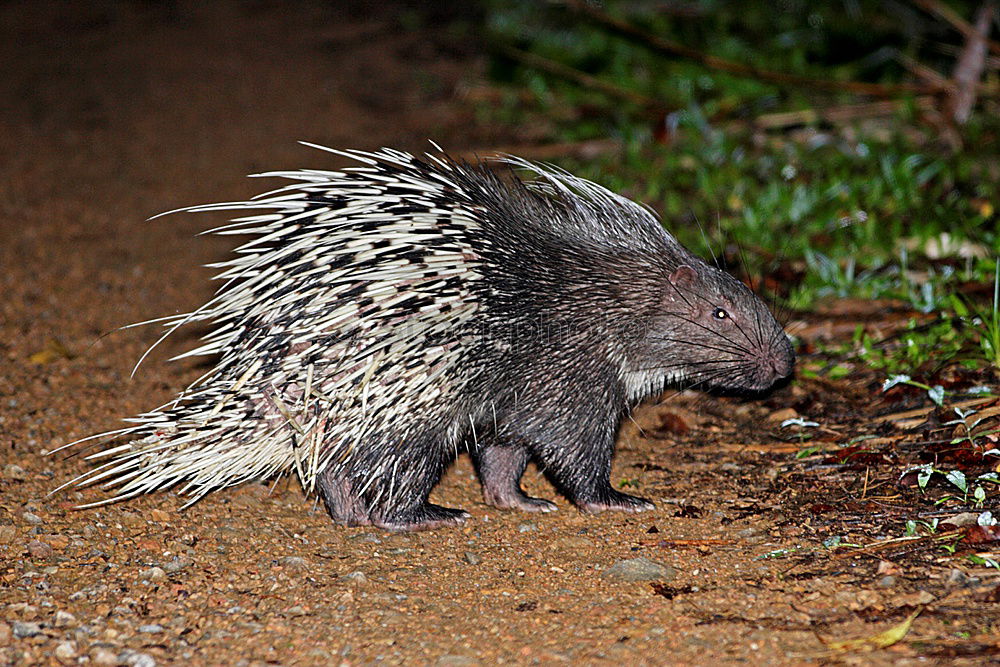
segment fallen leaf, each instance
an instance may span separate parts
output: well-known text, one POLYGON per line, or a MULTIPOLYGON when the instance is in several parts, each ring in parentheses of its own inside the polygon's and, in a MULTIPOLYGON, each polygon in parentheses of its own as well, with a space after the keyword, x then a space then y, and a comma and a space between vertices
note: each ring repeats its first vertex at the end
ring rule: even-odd
POLYGON ((922 611, 922 607, 915 611, 903 621, 887 630, 865 638, 825 643, 831 650, 845 652, 855 650, 871 650, 889 647, 901 640, 908 633, 912 623, 922 611))

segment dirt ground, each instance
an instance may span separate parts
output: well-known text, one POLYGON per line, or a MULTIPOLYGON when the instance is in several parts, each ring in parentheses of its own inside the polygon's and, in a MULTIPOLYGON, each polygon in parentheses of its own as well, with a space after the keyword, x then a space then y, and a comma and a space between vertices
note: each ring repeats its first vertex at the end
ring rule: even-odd
MULTIPOLYGON (((337 147, 425 149, 429 138, 456 152, 517 142, 518 128, 484 127, 463 92, 484 82, 485 56, 476 48, 477 16, 461 5, 416 12, 414 4, 250 2, 2 3, 0 12, 0 360, 0 664, 244 665, 577 663, 584 664, 983 664, 1000 656, 997 571, 975 566, 925 537, 902 543, 905 519, 953 516, 961 509, 934 504, 898 478, 905 464, 927 460, 913 442, 939 438, 942 420, 918 391, 881 393, 875 376, 838 383, 803 378, 760 401, 682 393, 645 406, 622 428, 612 481, 657 502, 657 510, 638 515, 577 513, 533 470, 525 478, 528 493, 556 499, 561 510, 540 517, 485 507, 470 462, 463 456, 434 492, 432 501, 471 512, 464 527, 409 535, 339 527, 289 479, 219 491, 183 512, 181 496, 168 492, 81 512, 73 506, 102 497, 98 488, 46 494, 88 467, 80 457, 41 454, 73 440, 118 426, 120 419, 161 404, 205 370, 196 363, 165 361, 194 345, 197 330, 168 338, 130 380, 133 364, 160 334, 155 325, 115 332, 116 327, 195 308, 213 293, 205 263, 225 258, 232 239, 194 236, 223 218, 182 214, 145 222, 153 214, 185 205, 249 197, 265 188, 242 177, 257 170, 331 166, 331 156, 300 146, 299 139, 337 147), (822 423, 810 443, 836 447, 864 434, 877 437, 862 457, 794 457, 803 444, 779 422, 797 416, 822 423), (863 639, 897 627, 918 610, 908 634, 890 648, 835 650, 825 640, 863 639), (823 548, 835 538, 867 548, 823 548), (463 37, 456 15, 472 27, 463 37)), ((803 341, 849 338, 855 321, 878 318, 879 306, 861 314, 832 311, 799 322, 803 341)))

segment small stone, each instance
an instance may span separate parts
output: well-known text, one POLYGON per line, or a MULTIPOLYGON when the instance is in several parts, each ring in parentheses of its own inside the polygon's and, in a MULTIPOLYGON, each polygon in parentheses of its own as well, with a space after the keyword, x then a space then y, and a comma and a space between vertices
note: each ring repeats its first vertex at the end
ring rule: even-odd
POLYGON ((291 607, 286 610, 286 615, 294 617, 297 616, 304 616, 308 615, 308 611, 304 607, 300 605, 296 605, 291 607))
POLYGON ((474 667, 483 663, 473 657, 461 655, 444 655, 439 657, 435 663, 436 667, 474 667))
POLYGON ((54 615, 53 626, 59 628, 64 628, 76 622, 76 617, 71 613, 59 609, 54 615))
POLYGON ((895 586, 897 582, 897 577, 892 575, 886 575, 878 580, 876 584, 879 588, 891 588, 895 586))
POLYGON ((163 626, 159 624, 146 624, 138 626, 138 631, 142 633, 151 634, 158 634, 163 632, 164 630, 163 626))
POLYGON ((55 550, 48 544, 39 540, 31 540, 27 546, 27 551, 32 558, 47 560, 55 556, 55 550))
POLYGON ((54 656, 61 661, 69 661, 75 658, 77 654, 77 649, 74 641, 63 641, 58 644, 54 651, 54 656))
POLYGON ((12 625, 13 635, 17 638, 25 638, 37 636, 42 634, 41 626, 37 623, 31 622, 25 622, 15 621, 12 625))
POLYGON ((103 647, 99 647, 90 652, 91 661, 96 665, 104 667, 113 667, 119 664, 118 657, 116 654, 107 648, 103 647))
POLYGON ((291 571, 308 571, 308 563, 304 558, 297 556, 287 556, 282 558, 278 561, 281 566, 291 571))
POLYGON ((378 544, 382 542, 379 536, 373 533, 365 532, 367 533, 361 533, 349 536, 348 540, 361 543, 371 543, 378 544))
POLYGON ((37 515, 28 511, 26 511, 21 514, 23 520, 27 523, 33 525, 40 525, 44 523, 43 519, 37 515))
POLYGON ((118 655, 118 660, 124 665, 131 667, 156 667, 156 660, 148 654, 127 650, 118 655))
POLYGON ((620 560, 605 570, 602 576, 613 580, 634 582, 639 581, 668 580, 673 578, 678 574, 676 569, 648 559, 642 557, 634 559, 620 560))
POLYGON ((165 570, 155 566, 144 570, 139 575, 141 579, 149 581, 160 581, 166 579, 167 577, 165 570))
POLYGON ((14 464, 8 464, 3 468, 4 477, 17 481, 23 481, 27 479, 28 475, 24 469, 18 465, 14 464))
POLYGON ((523 522, 518 525, 518 532, 522 533, 538 531, 538 527, 536 523, 532 522, 523 522))
POLYGON ((972 586, 979 583, 979 579, 968 575, 962 570, 957 568, 953 568, 949 572, 946 580, 948 584, 955 586, 972 586))
POLYGON ((368 578, 362 571, 355 571, 344 575, 340 579, 345 582, 356 585, 364 585, 368 583, 368 578))
POLYGON ((788 419, 793 419, 799 416, 795 409, 790 407, 777 410, 772 412, 767 416, 767 420, 771 422, 782 422, 788 419))
POLYGON ((481 559, 479 555, 475 553, 470 551, 466 551, 463 555, 464 560, 471 565, 477 565, 481 563, 481 559))
POLYGON ((4 622, 0 621, 0 647, 5 646, 10 643, 13 633, 10 625, 4 622))
POLYGON ((162 569, 168 573, 175 573, 187 567, 191 564, 191 561, 175 556, 172 560, 164 564, 162 569))

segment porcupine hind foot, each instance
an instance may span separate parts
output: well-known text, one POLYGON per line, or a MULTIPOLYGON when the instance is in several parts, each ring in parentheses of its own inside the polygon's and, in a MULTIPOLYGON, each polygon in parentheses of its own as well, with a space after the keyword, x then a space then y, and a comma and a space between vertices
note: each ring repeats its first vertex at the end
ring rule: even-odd
POLYGON ((472 449, 471 454, 483 487, 484 501, 489 505, 502 509, 516 509, 535 512, 551 512, 557 510, 557 505, 544 499, 529 496, 520 488, 520 480, 526 468, 530 455, 528 449, 522 446, 481 443, 472 449))

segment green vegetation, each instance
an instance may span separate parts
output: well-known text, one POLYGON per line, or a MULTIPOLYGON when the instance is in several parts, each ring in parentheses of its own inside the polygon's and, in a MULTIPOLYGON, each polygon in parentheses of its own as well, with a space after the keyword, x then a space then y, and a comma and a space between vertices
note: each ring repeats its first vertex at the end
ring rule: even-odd
MULTIPOLYGON (((495 0, 488 16, 495 53, 491 71, 504 92, 480 111, 491 120, 519 129, 525 143, 576 143, 613 139, 619 148, 576 159, 571 149, 554 159, 563 167, 653 206, 684 244, 756 280, 792 309, 806 309, 828 297, 891 299, 921 315, 888 342, 873 340, 861 330, 844 357, 891 374, 935 371, 952 362, 972 368, 1000 364, 1000 325, 993 288, 1000 284, 996 259, 1000 251, 1000 117, 995 88, 984 89, 970 121, 960 125, 941 119, 940 103, 923 92, 934 80, 914 75, 922 67, 949 78, 964 37, 938 18, 912 7, 873 2, 756 4, 715 1, 700 3, 608 2, 603 9, 572 0, 559 4, 495 0), (785 82, 759 73, 736 75, 705 61, 713 57, 800 79, 785 82), (655 40, 682 46, 693 53, 665 53, 655 40), (885 88, 862 97, 852 82, 885 88), (623 21, 643 34, 626 35, 616 22, 623 21), (822 115, 833 108, 843 111, 839 117, 822 115), (863 106, 882 101, 875 112, 863 106)), ((978 4, 951 5, 970 21, 978 4)))

